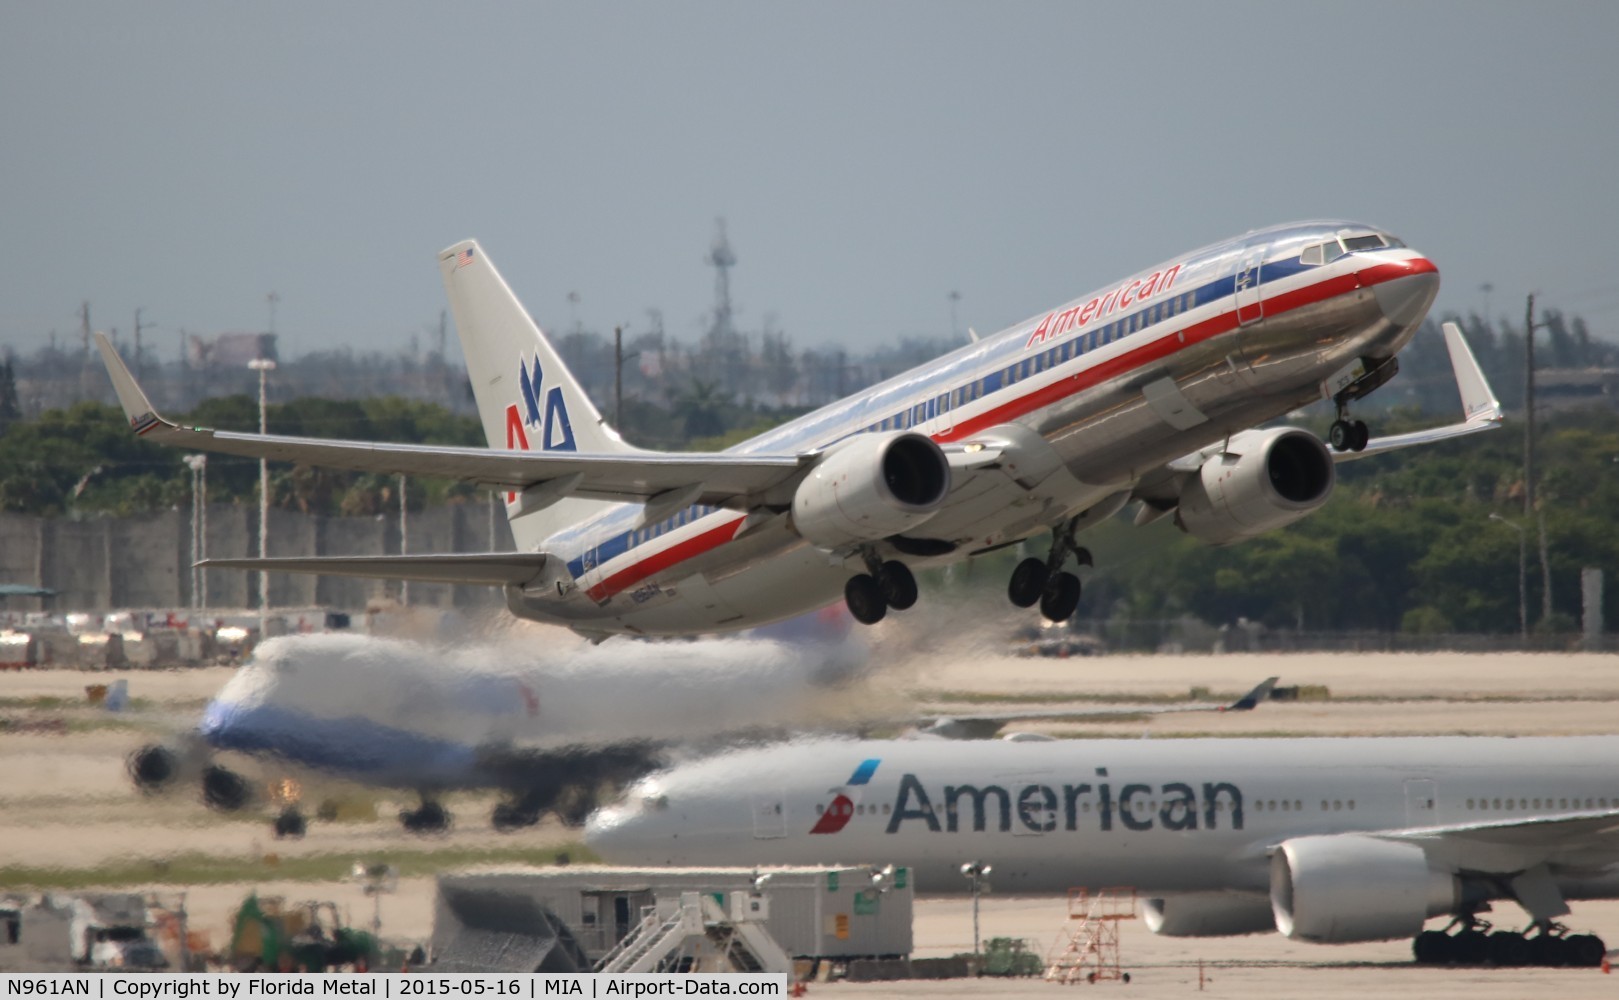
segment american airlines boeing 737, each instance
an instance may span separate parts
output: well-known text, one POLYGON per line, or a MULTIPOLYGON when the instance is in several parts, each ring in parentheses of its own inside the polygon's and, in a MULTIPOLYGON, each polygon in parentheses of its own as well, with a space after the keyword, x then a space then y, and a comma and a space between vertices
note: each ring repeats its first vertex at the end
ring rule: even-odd
POLYGON ((1177 936, 1222 936, 1278 931, 1293 939, 1326 944, 1412 937, 1418 961, 1596 965, 1606 950, 1599 937, 1567 932, 1568 900, 1619 898, 1619 736, 1524 738, 1464 737, 947 742, 938 740, 808 741, 732 752, 645 778, 628 790, 623 805, 599 811, 587 824, 587 843, 607 862, 626 865, 902 864, 922 892, 963 892, 962 865, 990 866, 996 890, 1029 894, 1128 885, 1146 897, 1146 922, 1155 933, 1177 936), (1490 929, 1482 915, 1500 900, 1516 901, 1529 915, 1523 932, 1490 929), (1434 916, 1452 919, 1445 929, 1422 930, 1434 916))
POLYGON ((1059 622, 1073 615, 1082 591, 1073 567, 1091 562, 1078 533, 1138 501, 1138 525, 1172 513, 1181 529, 1213 545, 1237 541, 1296 521, 1325 504, 1335 487, 1335 461, 1495 427, 1502 413, 1457 329, 1445 331, 1464 408, 1461 423, 1377 440, 1349 407, 1396 374, 1396 355, 1415 333, 1438 292, 1438 270, 1428 258, 1376 227, 1332 220, 1262 229, 1170 259, 717 454, 660 453, 633 448, 608 426, 477 243, 466 240, 438 256, 489 446, 485 449, 332 441, 183 427, 159 417, 105 337, 97 341, 134 432, 176 447, 367 471, 457 478, 504 492, 516 553, 210 560, 212 566, 503 586, 511 612, 599 637, 617 633, 672 635, 738 629, 791 616, 843 597, 856 620, 870 624, 918 600, 913 568, 944 565, 1049 532, 1049 552, 1020 562, 1009 581, 1009 600, 1059 622), (1321 398, 1336 402, 1330 445, 1300 428, 1258 426, 1321 398))

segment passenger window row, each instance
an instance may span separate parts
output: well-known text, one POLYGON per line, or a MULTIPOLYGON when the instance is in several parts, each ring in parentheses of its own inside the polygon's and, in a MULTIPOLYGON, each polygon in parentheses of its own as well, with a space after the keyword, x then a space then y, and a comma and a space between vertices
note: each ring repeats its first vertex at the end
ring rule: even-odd
MULTIPOLYGON (((1555 800, 1548 798, 1492 798, 1466 799, 1467 810, 1518 811, 1539 810, 1544 809, 1577 810, 1608 809, 1610 801, 1607 797, 1585 798, 1582 806, 1580 798, 1559 797, 1555 800)), ((1615 806, 1619 808, 1619 797, 1612 800, 1615 806)))

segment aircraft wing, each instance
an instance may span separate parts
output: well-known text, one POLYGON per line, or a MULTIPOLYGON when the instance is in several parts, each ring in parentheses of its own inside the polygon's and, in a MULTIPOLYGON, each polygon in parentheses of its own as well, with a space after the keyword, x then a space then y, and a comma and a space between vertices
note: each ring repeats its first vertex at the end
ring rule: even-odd
POLYGON ((511 491, 557 482, 560 495, 635 502, 656 501, 660 494, 679 494, 681 504, 700 503, 718 506, 748 506, 737 499, 757 497, 788 481, 814 461, 813 456, 642 452, 614 455, 549 452, 502 451, 484 448, 379 443, 232 432, 178 425, 158 414, 106 336, 96 333, 98 346, 132 430, 138 435, 180 448, 377 473, 450 478, 511 491))
POLYGON ((957 739, 986 739, 995 737, 1003 727, 1011 723, 1038 720, 1072 720, 1103 721, 1147 715, 1211 712, 1249 711, 1268 698, 1279 678, 1273 676, 1266 679, 1235 701, 1224 705, 1173 705, 1111 706, 1094 709, 1053 711, 1049 710, 1008 711, 923 719, 916 731, 917 735, 957 739))
POLYGON ((518 585, 529 582, 539 574, 548 557, 538 553, 479 553, 469 554, 310 557, 211 559, 196 563, 200 567, 300 573, 380 579, 395 579, 436 583, 492 585, 518 585))
POLYGON ((1502 425, 1504 413, 1457 324, 1447 321, 1442 327, 1461 399, 1463 411, 1463 421, 1445 426, 1372 439, 1362 451, 1333 452, 1333 458, 1340 463, 1384 452, 1433 443, 1496 428, 1502 425))
POLYGON ((1540 864, 1595 864, 1603 867, 1619 862, 1619 809, 1605 809, 1560 816, 1534 815, 1521 818, 1439 826, 1376 834, 1385 839, 1419 842, 1431 857, 1449 864, 1454 868, 1481 871, 1522 871, 1540 864))

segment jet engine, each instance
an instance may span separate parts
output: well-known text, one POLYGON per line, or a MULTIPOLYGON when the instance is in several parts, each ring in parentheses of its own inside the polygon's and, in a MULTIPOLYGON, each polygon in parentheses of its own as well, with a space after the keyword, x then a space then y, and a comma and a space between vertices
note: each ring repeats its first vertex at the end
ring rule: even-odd
POLYGON ((1265 895, 1219 892, 1202 892, 1184 894, 1163 898, 1149 898, 1144 901, 1144 921, 1154 934, 1177 937, 1232 936, 1274 932, 1276 928, 1270 901, 1265 895))
POLYGON ((152 794, 192 785, 202 778, 210 763, 210 754, 207 747, 191 734, 181 734, 163 742, 144 745, 131 752, 126 758, 126 769, 134 785, 142 792, 152 794))
POLYGON ((1294 428, 1278 428, 1235 435, 1226 450, 1209 458, 1182 490, 1175 522, 1185 531, 1203 542, 1218 545, 1249 538, 1297 521, 1326 503, 1335 485, 1335 466, 1326 448, 1315 435, 1294 428))
POLYGON ((1321 943, 1340 943, 1392 939, 1415 936, 1429 917, 1455 912, 1460 902, 1460 884, 1453 875, 1432 869, 1421 846, 1354 834, 1301 837, 1284 841, 1271 857, 1271 897, 1276 928, 1290 938, 1321 943))
POLYGON ((952 484, 949 464, 942 451, 929 437, 913 432, 856 435, 826 454, 794 492, 793 521, 799 535, 818 547, 832 549, 851 544, 872 541, 911 530, 935 514, 941 507, 952 484))

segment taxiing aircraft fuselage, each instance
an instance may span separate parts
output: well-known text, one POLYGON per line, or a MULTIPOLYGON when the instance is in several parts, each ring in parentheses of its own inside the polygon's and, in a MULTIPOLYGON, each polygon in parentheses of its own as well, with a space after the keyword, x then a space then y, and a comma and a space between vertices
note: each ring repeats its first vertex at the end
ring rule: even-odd
POLYGON ((1299 939, 1326 943, 1414 936, 1430 916, 1475 917, 1491 899, 1515 899, 1546 929, 1568 912, 1567 899, 1619 897, 1619 737, 1507 738, 1381 738, 1032 741, 964 744, 931 740, 803 743, 736 751, 650 776, 628 790, 623 805, 599 811, 587 825, 587 841, 607 862, 630 865, 863 864, 907 866, 922 892, 966 892, 963 864, 989 865, 996 891, 1034 893, 1127 886, 1147 897, 1149 927, 1170 935, 1241 934, 1277 930, 1299 939))
MULTIPOLYGON (((344 634, 280 637, 263 642, 211 700, 193 734, 174 742, 143 747, 131 754, 130 771, 138 786, 150 791, 198 782, 205 802, 224 810, 242 809, 256 796, 228 754, 258 758, 255 773, 335 778, 349 783, 421 792, 425 807, 401 817, 411 829, 441 827, 445 814, 436 797, 451 790, 496 789, 509 793, 493 816, 499 828, 529 825, 553 809, 567 820, 582 821, 599 787, 627 781, 657 767, 670 747, 700 747, 724 736, 833 719, 832 688, 858 675, 866 664, 863 644, 816 633, 791 641, 753 636, 690 642, 591 646, 567 635, 537 648, 517 642, 430 646, 408 641, 344 634)), ((277 830, 299 833, 303 823, 284 813, 277 830)))

